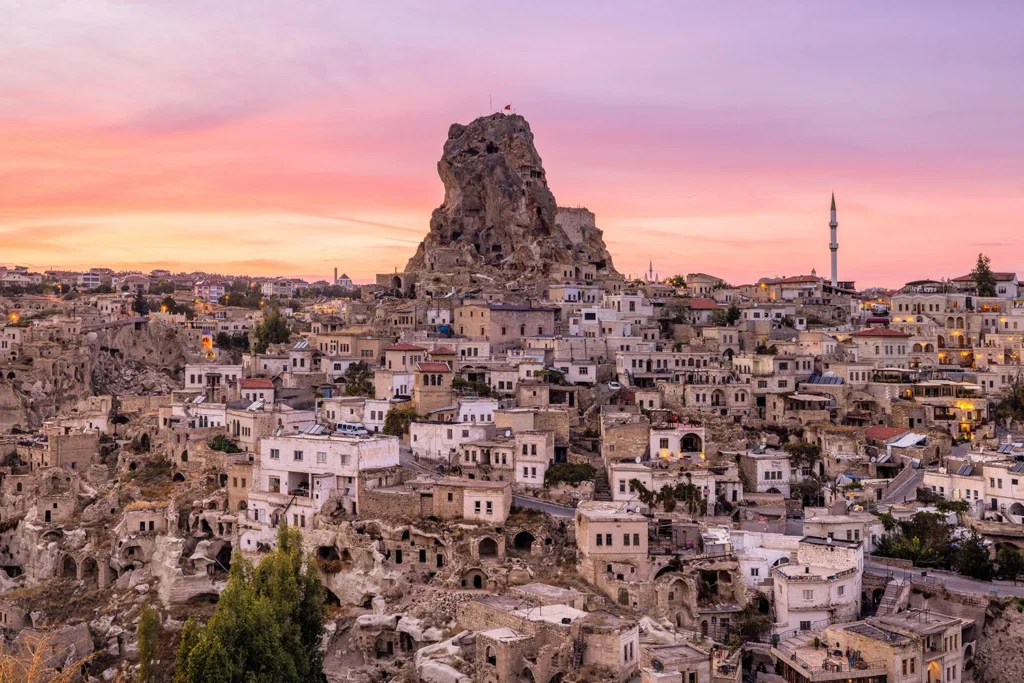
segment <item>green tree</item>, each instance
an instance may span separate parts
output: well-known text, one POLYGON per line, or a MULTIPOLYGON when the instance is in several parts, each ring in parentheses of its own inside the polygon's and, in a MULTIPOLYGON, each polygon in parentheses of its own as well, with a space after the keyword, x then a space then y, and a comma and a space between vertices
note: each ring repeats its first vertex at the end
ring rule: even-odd
POLYGON ((1000 579, 1013 580, 1024 573, 1024 555, 1016 548, 1008 544, 1002 546, 997 553, 996 562, 997 568, 997 573, 1000 579))
POLYGON ((136 293, 131 306, 133 312, 140 316, 144 316, 148 315, 150 311, 150 307, 148 299, 143 294, 141 290, 136 292, 136 293))
POLYGON ((981 580, 990 581, 994 573, 994 568, 987 550, 984 546, 984 539, 977 531, 971 530, 970 534, 958 541, 953 548, 952 567, 955 572, 981 580))
POLYGON ((795 468, 812 468, 820 460, 821 456, 820 447, 816 444, 800 441, 785 444, 783 448, 790 456, 791 465, 795 468))
POLYGON ((213 450, 230 454, 239 453, 243 452, 242 449, 237 446, 236 442, 228 438, 226 435, 221 434, 215 436, 208 442, 208 446, 213 450))
POLYGON ((584 481, 593 481, 596 475, 596 471, 594 467, 588 463, 556 463, 547 468, 545 475, 544 486, 548 487, 556 485, 560 483, 568 483, 576 485, 584 481))
POLYGON ((943 499, 941 499, 936 502, 936 507, 939 512, 943 514, 948 514, 952 512, 959 514, 957 515, 969 513, 970 509, 970 505, 966 500, 950 501, 943 499))
POLYGON ((727 323, 730 325, 735 325, 740 319, 742 315, 741 309, 734 303, 728 308, 727 313, 727 323))
POLYGON ((898 522, 892 514, 888 512, 878 513, 877 516, 882 524, 885 531, 887 533, 894 531, 898 526, 898 522))
POLYGON ((985 297, 996 296, 996 279, 991 267, 991 261, 989 257, 980 252, 974 269, 970 274, 976 286, 978 296, 985 297))
POLYGON ((239 555, 233 559, 228 583, 221 594, 215 614, 204 627, 193 618, 186 623, 177 655, 176 683, 318 683, 322 678, 323 655, 320 649, 326 615, 324 603, 325 590, 313 562, 302 554, 300 532, 283 525, 279 528, 277 548, 255 566, 239 555))
POLYGON ((374 373, 368 364, 362 361, 359 361, 348 366, 344 374, 345 382, 344 394, 347 396, 355 396, 374 397, 374 384, 373 386, 374 373))
POLYGON ((386 414, 382 432, 387 435, 400 437, 408 433, 410 423, 418 417, 413 407, 402 408, 390 407, 386 414))
POLYGON ((681 288, 686 286, 685 278, 681 275, 677 274, 670 277, 665 280, 665 283, 669 285, 677 288, 681 288))
POLYGON ((162 627, 159 613, 151 606, 146 606, 141 613, 138 629, 138 642, 140 661, 140 667, 138 680, 142 683, 151 683, 157 679, 154 668, 157 663, 157 657, 162 627))
POLYGON ((255 334, 257 341, 255 345, 255 351, 258 353, 265 353, 269 345, 274 344, 286 343, 290 340, 291 334, 286 321, 276 310, 271 310, 265 314, 264 320, 255 328, 255 334))

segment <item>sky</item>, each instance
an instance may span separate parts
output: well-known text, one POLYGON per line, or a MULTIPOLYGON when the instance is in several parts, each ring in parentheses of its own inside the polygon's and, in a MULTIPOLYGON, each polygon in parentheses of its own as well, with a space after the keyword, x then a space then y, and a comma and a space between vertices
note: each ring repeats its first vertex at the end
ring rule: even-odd
POLYGON ((1024 271, 1024 122, 1023 2, 1001 2, 608 2, 573 0, 516 3, 316 0, 0 0, 0 264, 79 269, 94 266, 329 278, 334 267, 361 282, 403 266, 429 228, 429 214, 444 198, 436 167, 449 127, 510 104, 530 122, 557 203, 592 209, 620 272, 706 272, 739 284, 763 277, 828 272, 828 200, 834 190, 839 212, 839 277, 864 287, 969 272, 979 252, 990 254, 994 270, 1024 271))

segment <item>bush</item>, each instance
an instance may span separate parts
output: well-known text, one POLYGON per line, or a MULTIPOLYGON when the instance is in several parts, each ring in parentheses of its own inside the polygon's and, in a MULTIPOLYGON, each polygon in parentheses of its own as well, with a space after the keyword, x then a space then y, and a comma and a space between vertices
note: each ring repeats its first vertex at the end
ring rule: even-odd
POLYGON ((563 463, 558 463, 549 467, 545 473, 545 487, 555 486, 561 483, 568 483, 575 486, 584 481, 593 481, 596 475, 596 471, 594 467, 589 464, 563 463))
POLYGON ((237 444, 224 435, 217 435, 208 442, 208 446, 213 450, 230 454, 243 452, 243 450, 237 446, 237 444))

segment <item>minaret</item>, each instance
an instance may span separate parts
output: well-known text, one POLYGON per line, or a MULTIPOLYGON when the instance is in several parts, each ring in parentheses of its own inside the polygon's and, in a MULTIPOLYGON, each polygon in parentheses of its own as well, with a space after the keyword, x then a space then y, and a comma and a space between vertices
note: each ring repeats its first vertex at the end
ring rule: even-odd
POLYGON ((837 235, 837 230, 838 224, 836 214, 836 207, 835 198, 833 192, 831 202, 829 228, 830 226, 830 242, 829 246, 831 253, 831 283, 832 287, 837 287, 837 254, 838 250, 837 235))

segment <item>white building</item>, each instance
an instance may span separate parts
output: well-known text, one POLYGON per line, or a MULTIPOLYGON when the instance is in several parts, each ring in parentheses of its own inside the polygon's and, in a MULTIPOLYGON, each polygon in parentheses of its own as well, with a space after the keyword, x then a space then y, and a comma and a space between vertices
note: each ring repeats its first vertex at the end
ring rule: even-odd
MULTIPOLYGON (((259 456, 253 470, 253 482, 248 501, 248 518, 266 530, 276 528, 287 513, 287 524, 306 528, 328 499, 333 497, 344 505, 346 511, 356 514, 359 508, 357 478, 360 471, 399 465, 399 438, 377 435, 360 437, 331 434, 301 434, 265 437, 259 445, 259 456)), ((243 542, 243 549, 254 549, 243 542)), ((265 540, 264 534, 257 534, 260 540, 265 540)))
POLYGON ((773 627, 775 634, 797 629, 804 631, 821 628, 829 624, 856 621, 859 617, 859 612, 864 558, 861 542, 811 537, 805 537, 800 541, 797 551, 797 562, 777 565, 771 570, 776 610, 776 621, 773 627))

